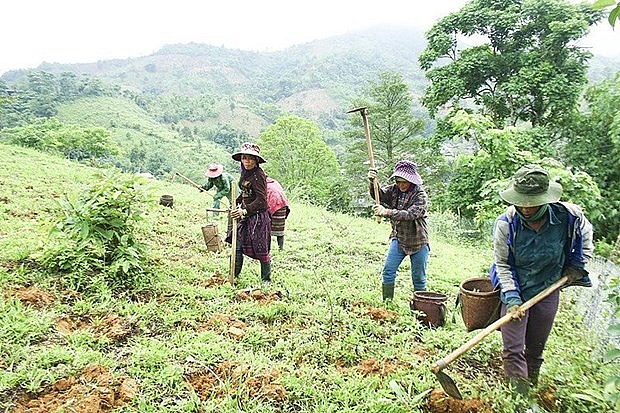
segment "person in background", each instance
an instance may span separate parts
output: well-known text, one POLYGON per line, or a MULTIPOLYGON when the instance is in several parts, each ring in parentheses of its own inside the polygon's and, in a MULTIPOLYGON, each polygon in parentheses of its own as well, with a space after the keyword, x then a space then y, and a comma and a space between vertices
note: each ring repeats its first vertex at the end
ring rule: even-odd
MULTIPOLYGON (((216 192, 213 198, 213 209, 220 209, 220 202, 223 197, 227 198, 229 202, 229 205, 232 209, 232 189, 231 185, 234 180, 233 176, 225 172, 222 164, 210 164, 205 174, 207 178, 207 183, 201 187, 205 191, 207 191, 214 187, 216 188, 216 192)), ((219 213, 216 211, 213 212, 213 217, 218 217, 219 213)))
POLYGON ((494 286, 500 288, 501 314, 514 313, 514 319, 501 327, 503 346, 502 356, 506 380, 516 394, 527 396, 530 387, 537 384, 545 347, 558 309, 560 290, 558 289, 526 311, 520 311, 519 306, 544 290, 563 276, 569 276, 569 285, 592 286, 585 267, 587 260, 593 256, 593 230, 591 224, 577 205, 559 201, 562 194, 562 185, 550 180, 548 172, 538 165, 526 165, 516 172, 507 189, 500 192, 500 197, 510 205, 496 220, 493 231, 494 260, 489 273, 494 286))
MULTIPOLYGON (((240 150, 232 155, 233 159, 241 163, 241 174, 239 182, 240 194, 235 201, 236 208, 232 210, 230 216, 234 219, 239 219, 237 230, 237 239, 234 274, 238 277, 242 269, 244 255, 260 261, 261 275, 261 281, 271 282, 271 260, 270 255, 271 233, 271 220, 267 198, 267 188, 266 175, 259 164, 267 162, 260 154, 260 148, 257 144, 246 142, 241 145, 240 150)), ((227 242, 231 243, 232 233, 225 238, 227 242)))
MULTIPOLYGON (((392 230, 389 237, 390 241, 382 273, 382 292, 383 300, 393 300, 396 275, 398 268, 406 256, 410 256, 411 270, 411 275, 414 291, 421 291, 426 290, 426 272, 428 257, 430 249, 428 227, 426 222, 428 197, 422 185, 422 180, 417 171, 417 164, 407 160, 402 160, 396 163, 394 170, 389 179, 394 179, 394 183, 379 189, 380 203, 372 207, 375 215, 390 219, 392 230)), ((374 198, 374 182, 377 178, 377 169, 371 168, 368 173, 370 195, 374 198)))
POLYGON ((276 237, 279 250, 284 250, 284 240, 285 222, 290 212, 288 200, 282 187, 278 181, 270 177, 267 177, 267 199, 271 216, 271 235, 276 237))

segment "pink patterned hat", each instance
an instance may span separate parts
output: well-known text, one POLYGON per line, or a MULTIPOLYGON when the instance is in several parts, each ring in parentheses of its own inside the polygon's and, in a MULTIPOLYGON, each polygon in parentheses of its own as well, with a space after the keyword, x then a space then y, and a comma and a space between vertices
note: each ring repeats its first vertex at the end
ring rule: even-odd
POLYGON ((391 175, 389 179, 399 177, 404 179, 410 182, 418 185, 422 185, 422 180, 420 176, 417 171, 417 165, 413 162, 406 160, 402 160, 396 163, 393 174, 391 175))

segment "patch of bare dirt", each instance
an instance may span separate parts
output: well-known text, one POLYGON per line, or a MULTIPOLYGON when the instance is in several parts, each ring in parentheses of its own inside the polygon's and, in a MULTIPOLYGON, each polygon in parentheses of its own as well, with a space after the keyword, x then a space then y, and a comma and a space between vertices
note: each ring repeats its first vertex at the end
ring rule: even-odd
POLYGON ((62 317, 56 321, 56 329, 61 333, 67 335, 79 330, 88 330, 92 332, 97 339, 106 338, 112 341, 119 342, 124 340, 134 333, 135 325, 126 319, 114 314, 109 314, 100 321, 94 320, 90 317, 62 317))
POLYGON ((363 360, 354 368, 364 376, 374 376, 385 377, 395 372, 400 369, 406 369, 411 367, 411 364, 400 361, 395 357, 385 359, 381 362, 373 358, 363 360))
POLYGON ((213 330, 219 333, 235 339, 241 339, 247 333, 247 327, 245 323, 239 320, 234 317, 223 314, 216 314, 204 324, 203 329, 213 330))
POLYGON ((372 320, 381 322, 392 321, 396 320, 398 317, 398 313, 394 311, 384 308, 380 308, 370 306, 365 303, 361 302, 357 302, 352 305, 353 309, 357 309, 363 314, 370 317, 372 320))
POLYGON ((140 390, 136 380, 126 377, 115 379, 105 367, 97 365, 92 365, 85 368, 80 376, 60 379, 47 387, 39 394, 24 394, 17 397, 9 413, 39 413, 62 412, 97 413, 108 412, 125 404, 133 399, 140 390))
POLYGON ((493 410, 488 402, 478 399, 458 400, 447 395, 443 390, 433 389, 430 394, 429 399, 423 409, 424 413, 493 413, 493 410))
POLYGON ((282 298, 283 294, 279 291, 274 292, 269 294, 264 292, 260 289, 251 289, 247 289, 241 290, 236 293, 235 298, 240 301, 256 301, 260 305, 267 305, 282 298))
POLYGON ((209 288, 215 286, 219 286, 224 284, 228 282, 228 279, 225 277, 218 271, 211 277, 205 281, 201 282, 200 285, 206 288, 209 288))
POLYGON ((4 295, 8 298, 15 297, 25 305, 29 305, 37 308, 41 308, 49 305, 54 302, 54 297, 52 294, 40 289, 35 286, 31 286, 27 287, 23 287, 10 291, 4 295))
POLYGON ((36 219, 38 216, 38 212, 30 210, 26 210, 24 211, 22 210, 18 211, 12 210, 7 211, 7 215, 17 218, 36 219))
POLYGON ((223 361, 213 366, 207 366, 194 361, 186 363, 186 372, 184 376, 187 383, 201 400, 207 400, 214 397, 239 396, 274 403, 282 403, 286 398, 286 391, 284 387, 277 383, 280 374, 278 370, 272 369, 254 372, 251 366, 227 361, 223 361))
POLYGON ((537 393, 537 398, 540 404, 544 408, 549 411, 555 411, 556 409, 557 400, 555 396, 557 390, 553 387, 549 387, 542 390, 537 393))

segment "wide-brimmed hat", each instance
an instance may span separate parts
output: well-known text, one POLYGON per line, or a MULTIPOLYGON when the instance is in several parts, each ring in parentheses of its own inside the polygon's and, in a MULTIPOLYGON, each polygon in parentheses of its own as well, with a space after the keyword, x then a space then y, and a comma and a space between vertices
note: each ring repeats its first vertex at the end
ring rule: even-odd
POLYGON ((205 175, 209 178, 216 178, 220 176, 222 174, 223 170, 223 165, 219 164, 210 164, 207 171, 206 170, 205 175))
POLYGON ((240 150, 232 155, 232 158, 237 161, 241 161, 241 155, 244 154, 256 156, 258 160, 258 163, 265 163, 266 161, 260 154, 260 147, 254 143, 247 142, 240 145, 240 150))
POLYGON ((500 197, 505 201, 513 205, 520 207, 533 207, 555 202, 559 201, 562 194, 562 186, 558 183, 550 180, 548 172, 540 166, 531 164, 524 166, 517 171, 511 181, 509 187, 505 190, 500 192, 500 197))
POLYGON ((399 177, 404 179, 410 182, 418 185, 422 185, 422 180, 420 176, 417 171, 417 165, 413 162, 406 160, 401 160, 396 163, 394 170, 392 174, 389 179, 399 177))

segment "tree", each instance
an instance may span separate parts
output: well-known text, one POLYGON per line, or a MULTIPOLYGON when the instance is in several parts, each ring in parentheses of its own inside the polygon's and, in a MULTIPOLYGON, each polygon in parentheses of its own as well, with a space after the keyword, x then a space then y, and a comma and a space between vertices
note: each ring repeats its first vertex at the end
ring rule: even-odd
POLYGON ((266 172, 288 189, 293 189, 296 195, 316 204, 334 208, 335 204, 342 205, 340 198, 347 196, 339 191, 331 191, 335 187, 339 187, 342 179, 338 162, 334 153, 322 139, 319 129, 314 122, 294 115, 289 115, 280 118, 260 134, 258 142, 261 148, 261 153, 268 161, 265 165, 266 172))
MULTIPOLYGON (((398 160, 411 155, 417 151, 421 133, 424 127, 424 121, 413 116, 412 107, 412 98, 408 87, 400 73, 384 72, 379 75, 378 81, 369 80, 363 97, 356 102, 355 106, 363 106, 368 108, 368 120, 371 133, 374 156, 376 164, 385 166, 388 170, 392 168, 398 160)), ((358 139, 351 145, 350 154, 356 153, 358 158, 367 158, 366 143, 365 139, 358 139)), ((361 127, 361 116, 350 117, 350 124, 355 127, 357 135, 365 130, 361 127)))
POLYGON ((584 95, 588 110, 575 119, 575 127, 571 129, 567 144, 564 149, 564 155, 574 169, 590 172, 601 189, 602 197, 600 201, 602 214, 591 218, 596 228, 597 237, 606 239, 609 244, 613 244, 620 230, 620 71, 614 78, 589 87, 584 95))
POLYGON ((596 10, 603 9, 609 7, 613 7, 609 13, 608 20, 613 29, 615 26, 616 20, 620 19, 620 2, 616 2, 615 0, 597 0, 591 7, 596 10))
POLYGON ((434 117, 444 106, 450 110, 472 105, 491 118, 497 127, 527 122, 534 126, 554 128, 567 123, 576 111, 579 94, 587 81, 586 62, 592 56, 573 44, 583 37, 591 25, 602 18, 602 13, 584 5, 575 5, 562 0, 473 0, 465 5, 460 11, 446 16, 434 25, 426 34, 428 45, 418 59, 430 82, 423 96, 423 103, 434 117), (464 44, 475 45, 463 48, 464 44))
POLYGON ((469 114, 462 110, 450 117, 448 121, 457 134, 476 141, 477 150, 473 153, 457 156, 452 169, 452 174, 446 191, 433 199, 439 208, 453 211, 468 219, 472 219, 480 226, 492 221, 505 206, 498 193, 505 188, 509 179, 519 167, 529 163, 539 164, 547 169, 554 180, 562 184, 564 190, 562 199, 580 204, 590 216, 600 214, 600 191, 592 177, 583 171, 573 171, 562 163, 552 158, 539 157, 536 153, 529 152, 519 145, 522 141, 521 137, 529 131, 514 127, 499 129, 490 128, 491 119, 479 114, 469 114))
MULTIPOLYGON (((354 107, 367 107, 368 119, 374 158, 379 174, 379 180, 384 183, 397 161, 407 159, 415 162, 426 170, 420 173, 430 180, 441 175, 439 167, 442 163, 439 151, 426 145, 428 141, 420 135, 424 130, 425 122, 413 114, 412 96, 401 74, 393 72, 382 72, 377 81, 369 80, 362 96, 354 102, 354 107)), ((359 200, 367 199, 367 183, 365 178, 368 167, 368 153, 364 129, 361 116, 356 113, 349 117, 350 127, 345 134, 350 142, 344 163, 347 174, 352 179, 350 185, 355 198, 359 200)))

